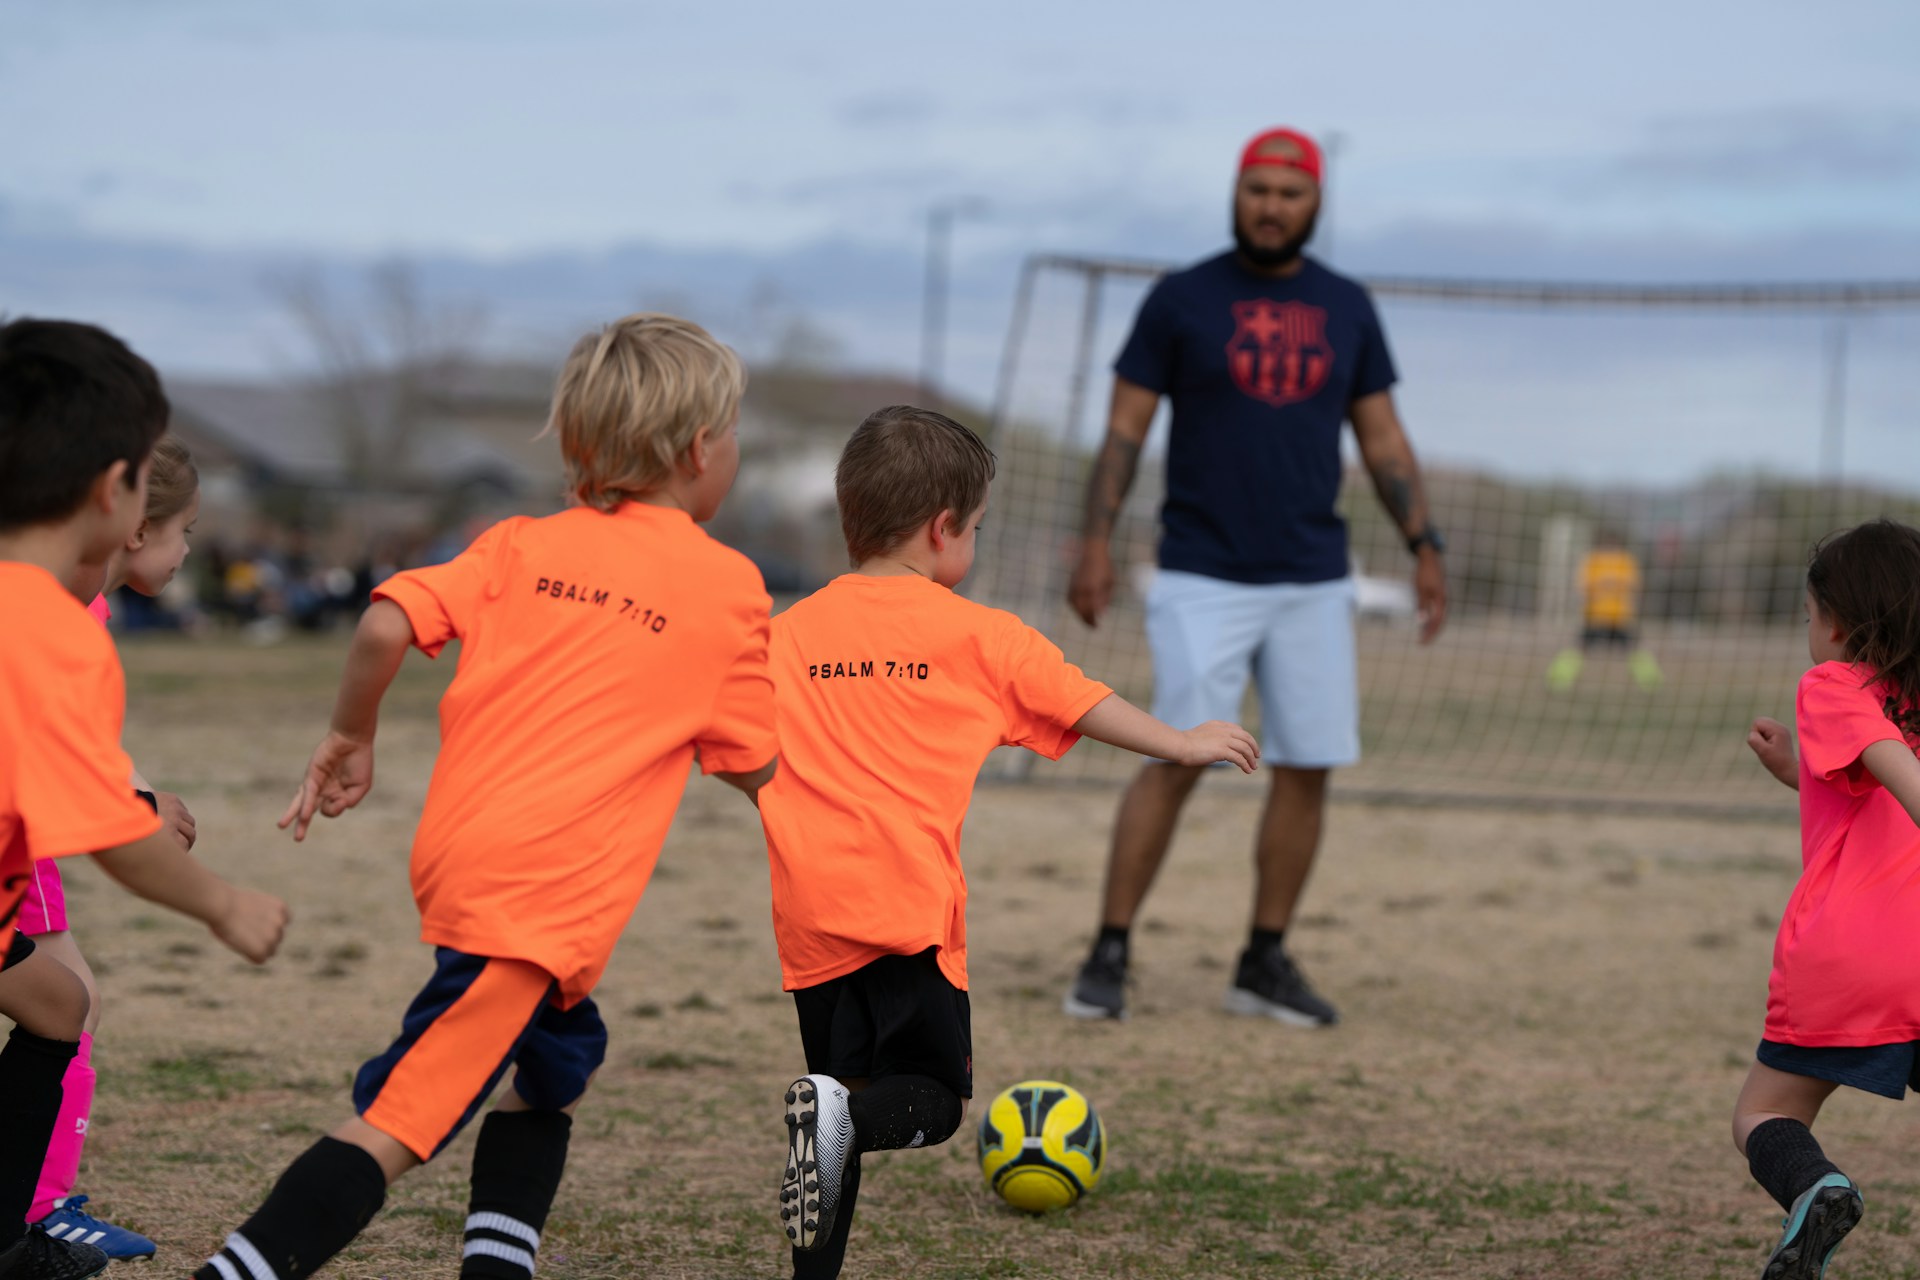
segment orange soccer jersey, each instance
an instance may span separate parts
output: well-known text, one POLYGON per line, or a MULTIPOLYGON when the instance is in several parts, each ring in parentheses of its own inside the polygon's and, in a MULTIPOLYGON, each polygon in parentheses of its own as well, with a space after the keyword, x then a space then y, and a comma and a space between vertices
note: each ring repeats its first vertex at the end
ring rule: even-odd
POLYGON ((113 848, 152 834, 161 825, 157 815, 131 790, 131 761, 119 744, 124 713, 124 680, 111 639, 80 604, 45 569, 17 562, 0 562, 0 600, 5 600, 9 619, 0 630, 0 954, 11 941, 17 909, 34 861, 113 848))
POLYGON ((558 978, 569 1006, 590 991, 647 884, 696 754, 706 772, 751 772, 775 757, 773 697, 766 664, 769 600, 754 564, 706 535, 683 511, 630 502, 611 514, 578 507, 544 519, 514 518, 495 526, 448 564, 400 573, 374 592, 406 610, 417 646, 432 657, 454 638, 462 641, 457 675, 440 703, 442 742, 415 840, 411 875, 427 942, 476 955, 532 961, 558 978))
POLYGON ((1079 739, 1071 726, 1112 692, 1065 661, 1058 648, 1011 613, 987 608, 917 575, 880 578, 849 573, 783 613, 774 621, 771 653, 782 747, 782 767, 760 797, 772 868, 773 918, 787 990, 819 985, 888 954, 914 954, 938 946, 938 965, 955 986, 966 989, 966 884, 959 857, 961 830, 978 771, 993 748, 1016 744, 1057 759, 1079 739))

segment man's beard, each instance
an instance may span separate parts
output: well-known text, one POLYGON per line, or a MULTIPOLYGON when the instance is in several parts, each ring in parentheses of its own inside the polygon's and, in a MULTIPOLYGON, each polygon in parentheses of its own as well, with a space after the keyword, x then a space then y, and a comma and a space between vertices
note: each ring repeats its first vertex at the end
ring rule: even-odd
POLYGON ((1256 267, 1267 270, 1289 266, 1297 260, 1314 233, 1319 212, 1316 208, 1298 234, 1274 248, 1264 248, 1255 244, 1247 234, 1237 213, 1232 217, 1233 235, 1238 252, 1256 267))

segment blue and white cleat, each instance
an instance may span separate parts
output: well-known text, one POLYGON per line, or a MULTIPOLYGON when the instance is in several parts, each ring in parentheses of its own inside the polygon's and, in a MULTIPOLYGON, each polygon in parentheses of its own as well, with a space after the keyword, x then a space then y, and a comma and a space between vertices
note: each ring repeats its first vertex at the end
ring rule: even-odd
POLYGON ((54 1209, 37 1224, 53 1239, 95 1247, 112 1259, 146 1258, 155 1255, 156 1245, 152 1240, 136 1232, 110 1224, 85 1211, 83 1207, 90 1199, 84 1195, 73 1195, 54 1202, 54 1209))
POLYGON ((1839 1243, 1863 1216, 1863 1199, 1857 1187, 1842 1173, 1827 1174, 1797 1198, 1784 1224, 1783 1239, 1768 1261, 1761 1280, 1819 1280, 1839 1243))

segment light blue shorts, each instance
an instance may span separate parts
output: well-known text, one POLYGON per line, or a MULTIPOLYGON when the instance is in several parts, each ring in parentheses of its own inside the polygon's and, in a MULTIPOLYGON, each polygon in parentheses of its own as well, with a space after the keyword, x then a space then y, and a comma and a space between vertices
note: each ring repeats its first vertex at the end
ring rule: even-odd
POLYGON ((1249 675, 1254 678, 1260 696, 1263 761, 1305 769, 1354 765, 1360 756, 1354 624, 1355 590, 1351 579, 1305 584, 1244 584, 1181 571, 1159 570, 1146 593, 1146 632, 1154 669, 1153 714, 1182 730, 1209 720, 1238 721, 1249 675))

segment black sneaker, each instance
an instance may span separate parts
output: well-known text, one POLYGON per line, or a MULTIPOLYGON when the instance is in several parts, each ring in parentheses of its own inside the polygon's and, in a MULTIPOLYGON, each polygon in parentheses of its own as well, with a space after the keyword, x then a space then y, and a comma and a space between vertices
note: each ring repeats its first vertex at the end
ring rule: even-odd
POLYGON ((1062 1010, 1070 1016, 1086 1019, 1126 1019, 1127 948, 1122 940, 1109 939, 1096 943, 1089 957, 1080 970, 1072 987, 1063 1000, 1062 1010))
POLYGON ((1335 1025, 1340 1017, 1333 1006, 1313 990, 1295 963, 1277 946, 1258 953, 1248 950, 1241 952, 1234 983, 1225 996, 1224 1007, 1230 1013, 1253 1016, 1266 1016, 1295 1027, 1320 1027, 1335 1025))
POLYGON ((108 1255, 91 1245, 53 1238, 40 1225, 34 1224, 28 1228, 25 1236, 0 1255, 0 1280, 83 1280, 106 1270, 110 1263, 108 1255))

